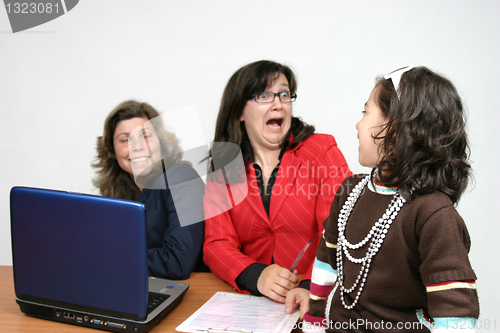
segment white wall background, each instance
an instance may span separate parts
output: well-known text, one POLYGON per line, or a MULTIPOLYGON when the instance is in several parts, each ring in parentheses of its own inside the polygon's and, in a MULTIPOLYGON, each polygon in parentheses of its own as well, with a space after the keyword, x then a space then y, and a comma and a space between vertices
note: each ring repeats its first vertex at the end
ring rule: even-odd
POLYGON ((58 19, 22 33, 12 34, 5 10, 0 9, 0 128, 2 161, 0 165, 0 265, 11 265, 9 194, 11 187, 21 185, 97 193, 90 183, 95 171, 89 166, 94 157, 95 138, 102 133, 103 121, 112 108, 125 99, 146 101, 164 113, 190 104, 196 105, 207 141, 212 138, 220 98, 227 80, 236 69, 254 60, 269 59, 289 64, 298 75, 299 88, 294 113, 315 126, 318 132, 334 134, 353 171, 366 172, 358 163, 355 124, 373 86, 374 77, 407 64, 424 65, 444 74, 455 83, 468 108, 468 119, 475 183, 463 197, 458 207, 468 226, 472 241, 470 259, 476 271, 483 320, 488 320, 500 331, 500 292, 498 287, 500 242, 498 178, 499 152, 498 136, 500 95, 500 0, 317 1, 162 1, 86 0, 58 19))

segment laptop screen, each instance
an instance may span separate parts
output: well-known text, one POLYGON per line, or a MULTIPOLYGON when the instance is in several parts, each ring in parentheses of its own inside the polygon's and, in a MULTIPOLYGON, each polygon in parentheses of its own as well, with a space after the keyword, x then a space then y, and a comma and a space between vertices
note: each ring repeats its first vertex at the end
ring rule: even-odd
POLYGON ((15 291, 18 298, 43 303, 68 307, 135 319, 144 319, 147 315, 148 289, 146 229, 145 205, 131 201, 59 191, 21 187, 14 187, 11 191, 10 201, 11 207, 11 226, 15 291))

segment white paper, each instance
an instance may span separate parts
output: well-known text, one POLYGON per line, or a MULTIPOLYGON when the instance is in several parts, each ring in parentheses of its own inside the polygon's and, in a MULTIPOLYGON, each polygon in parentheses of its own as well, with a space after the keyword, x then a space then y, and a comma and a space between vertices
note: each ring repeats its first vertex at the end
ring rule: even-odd
POLYGON ((284 304, 275 302, 267 298, 263 297, 232 293, 218 292, 175 330, 182 332, 206 332, 210 331, 268 333, 282 333, 291 331, 300 314, 299 309, 291 314, 286 314, 284 304))

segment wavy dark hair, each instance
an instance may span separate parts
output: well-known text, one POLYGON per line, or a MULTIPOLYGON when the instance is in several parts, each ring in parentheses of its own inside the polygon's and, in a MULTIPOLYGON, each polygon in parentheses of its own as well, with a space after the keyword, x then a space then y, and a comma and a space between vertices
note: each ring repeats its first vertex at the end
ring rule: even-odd
POLYGON ((160 141, 162 156, 168 156, 164 161, 165 169, 180 162, 182 158, 182 151, 178 140, 174 133, 167 131, 164 127, 159 114, 150 104, 129 100, 121 103, 110 112, 105 121, 104 126, 103 135, 98 137, 96 146, 97 154, 95 161, 90 165, 97 170, 97 177, 93 179, 94 186, 100 190, 101 195, 116 198, 135 200, 141 191, 131 176, 118 165, 114 149, 113 137, 117 126, 120 121, 126 120, 138 117, 145 117, 150 120, 156 118, 153 124, 160 141))
POLYGON ((471 170, 468 158, 470 151, 466 130, 463 103, 454 85, 447 79, 424 67, 417 67, 403 73, 397 93, 391 80, 378 77, 376 81, 376 100, 388 122, 376 138, 383 139, 381 147, 382 158, 378 166, 378 177, 382 183, 398 187, 403 196, 409 200, 415 195, 423 195, 436 191, 440 191, 448 195, 453 203, 457 203, 467 186, 471 170))
MULTIPOLYGON (((285 76, 289 83, 290 91, 296 92, 297 88, 297 82, 294 74, 291 68, 276 62, 265 60, 261 60, 247 65, 236 71, 229 80, 224 90, 219 111, 217 118, 214 138, 214 142, 225 142, 232 143, 240 147, 243 158, 245 162, 254 158, 252 147, 246 131, 244 123, 240 121, 240 117, 247 102, 257 92, 263 91, 275 81, 281 73, 285 76)), ((299 118, 292 116, 291 127, 285 138, 289 138, 291 132, 293 135, 293 140, 290 144, 286 139, 281 144, 282 147, 289 144, 289 148, 293 149, 300 143, 309 137, 315 130, 314 126, 306 124, 299 118)), ((211 149, 209 156, 209 172, 217 169, 214 165, 214 158, 222 164, 228 163, 234 159, 236 153, 234 149, 224 149, 228 146, 221 146, 221 149, 211 149)))

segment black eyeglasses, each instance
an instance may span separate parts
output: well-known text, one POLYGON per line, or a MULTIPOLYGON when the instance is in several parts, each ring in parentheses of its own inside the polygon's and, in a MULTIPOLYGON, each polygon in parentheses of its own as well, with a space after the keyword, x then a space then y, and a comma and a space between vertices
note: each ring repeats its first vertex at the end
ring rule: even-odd
POLYGON ((251 97, 258 103, 270 103, 274 101, 276 96, 278 96, 281 102, 288 103, 296 101, 297 95, 295 92, 288 91, 284 91, 276 93, 272 92, 260 92, 256 93, 251 97))

